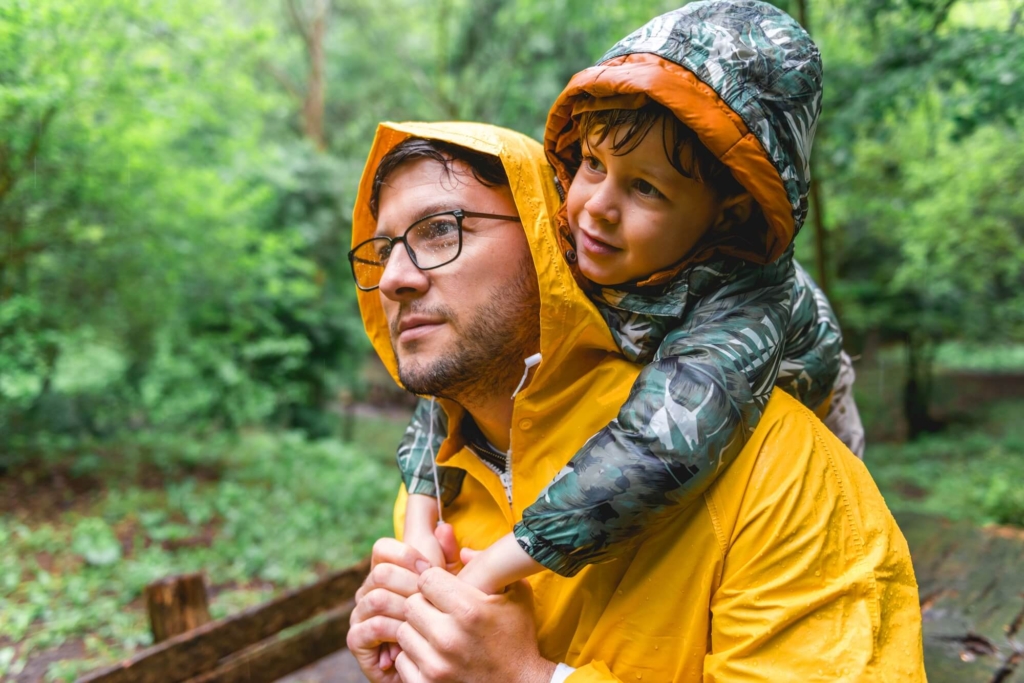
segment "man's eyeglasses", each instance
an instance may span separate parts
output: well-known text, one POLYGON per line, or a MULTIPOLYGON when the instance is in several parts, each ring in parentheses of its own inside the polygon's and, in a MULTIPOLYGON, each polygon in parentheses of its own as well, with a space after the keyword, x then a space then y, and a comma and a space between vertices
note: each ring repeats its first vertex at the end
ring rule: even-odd
POLYGON ((431 270, 452 262, 460 255, 462 247, 462 225, 464 218, 484 218, 520 222, 519 217, 473 212, 457 209, 424 216, 413 224, 399 237, 375 237, 362 242, 349 252, 348 256, 357 287, 365 292, 378 288, 388 261, 396 243, 402 243, 414 265, 421 270, 431 270))

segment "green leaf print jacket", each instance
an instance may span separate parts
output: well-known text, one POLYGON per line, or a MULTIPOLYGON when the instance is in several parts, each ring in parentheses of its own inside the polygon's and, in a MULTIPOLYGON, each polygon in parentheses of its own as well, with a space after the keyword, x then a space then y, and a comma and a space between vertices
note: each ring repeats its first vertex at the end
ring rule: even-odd
MULTIPOLYGON (((680 266, 629 288, 597 288, 582 282, 606 321, 624 355, 645 366, 616 418, 587 442, 514 526, 518 542, 536 561, 567 577, 588 565, 626 553, 663 519, 696 500, 741 450, 758 422, 776 384, 814 410, 827 401, 838 375, 842 338, 827 299, 794 260, 792 242, 806 215, 810 148, 821 102, 821 64, 817 49, 800 26, 784 12, 762 2, 696 2, 655 19, 614 46, 596 65, 575 75, 551 109, 544 145, 561 184, 567 188, 580 163, 579 135, 571 112, 580 99, 640 95, 665 105, 697 135, 754 197, 761 209, 737 238, 711 245, 680 266)), ((429 403, 421 400, 398 450, 398 460, 408 492, 435 495, 432 460, 448 430, 441 410, 431 427, 429 403)), ((442 500, 449 502, 457 496, 464 472, 438 466, 442 500)), ((563 210, 557 227, 566 259, 573 264, 575 255, 563 210)))

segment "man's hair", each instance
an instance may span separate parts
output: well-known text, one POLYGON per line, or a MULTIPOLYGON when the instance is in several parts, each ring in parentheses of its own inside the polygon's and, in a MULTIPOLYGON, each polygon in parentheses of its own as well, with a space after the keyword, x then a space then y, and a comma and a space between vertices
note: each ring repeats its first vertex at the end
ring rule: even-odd
POLYGON ((489 187, 509 185, 509 181, 501 161, 498 157, 446 142, 413 137, 405 140, 390 150, 381 160, 375 174, 369 204, 372 216, 378 218, 380 193, 389 176, 402 165, 413 160, 427 159, 437 161, 443 168, 445 175, 449 178, 462 172, 454 163, 461 162, 468 166, 474 178, 482 184, 489 187))
POLYGON ((585 149, 588 144, 599 145, 611 135, 611 153, 622 156, 629 153, 642 143, 656 124, 662 127, 665 154, 671 165, 682 175, 707 185, 721 198, 729 197, 744 192, 744 187, 736 181, 728 167, 723 163, 701 142, 696 134, 676 117, 667 107, 655 102, 651 102, 638 109, 614 109, 585 111, 578 121, 581 144, 585 149))

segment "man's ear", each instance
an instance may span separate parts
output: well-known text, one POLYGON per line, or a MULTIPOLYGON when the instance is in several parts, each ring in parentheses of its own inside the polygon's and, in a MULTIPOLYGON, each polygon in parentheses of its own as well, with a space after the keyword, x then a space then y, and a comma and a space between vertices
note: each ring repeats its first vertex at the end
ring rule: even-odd
POLYGON ((717 233, 724 233, 744 224, 751 219, 755 206, 755 201, 750 193, 744 192, 727 197, 722 201, 721 209, 713 226, 713 231, 717 233))

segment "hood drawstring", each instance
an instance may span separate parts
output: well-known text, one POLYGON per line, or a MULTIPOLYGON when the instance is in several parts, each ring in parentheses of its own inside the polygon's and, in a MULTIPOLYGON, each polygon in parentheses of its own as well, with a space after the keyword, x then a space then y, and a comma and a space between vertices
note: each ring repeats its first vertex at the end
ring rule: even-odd
POLYGON ((519 383, 511 397, 514 399, 524 385, 529 373, 530 369, 540 364, 542 357, 541 353, 537 353, 528 357, 524 360, 525 368, 524 373, 519 383))

